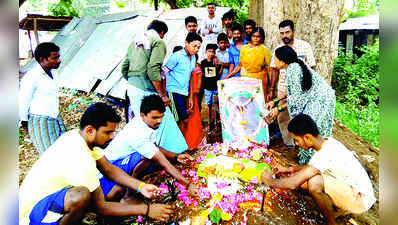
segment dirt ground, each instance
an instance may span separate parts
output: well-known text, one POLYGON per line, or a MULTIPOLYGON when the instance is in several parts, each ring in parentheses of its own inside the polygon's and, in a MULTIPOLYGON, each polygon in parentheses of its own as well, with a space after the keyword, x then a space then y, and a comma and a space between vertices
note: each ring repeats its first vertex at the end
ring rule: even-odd
MULTIPOLYGON (((349 149, 354 150, 370 177, 373 183, 377 200, 376 204, 367 212, 359 215, 351 215, 342 216, 337 219, 338 224, 379 224, 379 149, 374 148, 354 134, 339 121, 335 121, 333 132, 333 137, 345 144, 349 149)), ((106 99, 93 94, 89 95, 77 91, 61 90, 61 110, 60 114, 66 125, 68 130, 78 127, 80 117, 91 102, 104 101, 110 103, 106 99)), ((24 131, 20 128, 19 147, 19 183, 21 183, 26 174, 39 156, 33 145, 24 131)), ((116 219, 103 218, 93 213, 88 213, 81 224, 135 224, 136 217, 116 219)), ((287 165, 294 165, 297 160, 297 151, 293 150, 287 151, 282 151, 278 145, 281 140, 273 140, 269 146, 271 150, 279 159, 283 163, 287 165)), ((118 112, 123 118, 123 120, 119 127, 119 130, 125 124, 123 107, 116 107, 118 112)), ((307 198, 308 205, 315 205, 311 198, 307 198)), ((145 178, 151 180, 159 176, 155 175, 145 178)), ((254 219, 253 224, 259 222, 254 219)), ((299 222, 288 224, 300 224, 299 222)), ((168 179, 167 176, 162 179, 168 179)))

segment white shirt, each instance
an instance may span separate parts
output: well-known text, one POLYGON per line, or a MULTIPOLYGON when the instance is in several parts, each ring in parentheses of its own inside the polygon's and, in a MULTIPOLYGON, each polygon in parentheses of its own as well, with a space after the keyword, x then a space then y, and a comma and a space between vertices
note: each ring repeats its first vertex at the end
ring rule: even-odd
POLYGON ((21 121, 28 121, 28 113, 52 117, 57 119, 59 112, 59 108, 58 87, 56 82, 56 78, 54 72, 53 75, 54 80, 50 78, 48 74, 45 73, 41 66, 38 63, 32 70, 28 71, 22 79, 20 83, 19 98, 19 116, 21 121))
POLYGON ((326 171, 338 179, 352 186, 357 193, 361 193, 365 209, 367 210, 374 204, 376 200, 374 194, 372 183, 368 175, 365 170, 360 163, 358 159, 354 156, 352 152, 347 149, 343 144, 333 138, 329 137, 323 144, 321 150, 315 152, 315 153, 308 164, 315 167, 321 171, 322 173, 326 171))
POLYGON ((105 155, 108 160, 112 161, 124 158, 131 154, 135 152, 139 153, 146 158, 150 159, 158 152, 158 148, 155 144, 156 139, 155 138, 156 130, 154 130, 144 123, 144 122, 139 114, 131 120, 116 136, 114 139, 108 146, 105 150, 105 155))
POLYGON ((218 44, 217 43, 217 38, 218 34, 222 31, 222 23, 220 18, 216 17, 210 18, 207 16, 203 21, 201 24, 200 28, 199 26, 199 31, 200 33, 205 35, 203 43, 209 44, 210 43, 218 44), (209 28, 212 28, 213 33, 209 34, 209 28))

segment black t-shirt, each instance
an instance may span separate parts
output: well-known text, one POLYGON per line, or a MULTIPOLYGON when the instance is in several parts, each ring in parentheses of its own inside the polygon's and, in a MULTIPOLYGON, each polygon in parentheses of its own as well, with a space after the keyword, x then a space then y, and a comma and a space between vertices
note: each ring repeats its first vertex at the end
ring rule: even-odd
POLYGON ((205 59, 201 61, 201 69, 203 74, 202 77, 202 87, 207 90, 216 90, 217 88, 217 81, 219 80, 220 76, 220 68, 215 65, 213 61, 210 62, 206 59, 205 59))

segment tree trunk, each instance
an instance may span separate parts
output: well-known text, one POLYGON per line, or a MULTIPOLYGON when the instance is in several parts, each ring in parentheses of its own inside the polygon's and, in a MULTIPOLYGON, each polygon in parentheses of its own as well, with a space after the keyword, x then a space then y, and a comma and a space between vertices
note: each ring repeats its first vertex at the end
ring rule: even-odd
POLYGON ((176 0, 164 0, 168 5, 169 3, 170 8, 173 9, 178 9, 177 2, 176 0))
POLYGON ((255 19, 256 22, 263 21, 263 26, 266 36, 264 45, 274 51, 275 47, 281 43, 278 26, 281 21, 287 19, 291 19, 295 24, 295 37, 306 41, 312 46, 317 66, 317 71, 330 83, 333 70, 334 60, 336 56, 336 52, 338 47, 338 36, 340 20, 344 13, 344 0, 319 0, 315 1, 311 0, 250 0, 250 12, 249 17, 255 19), (263 17, 255 13, 260 4, 263 4, 262 13, 263 11, 263 17))
POLYGON ((252 19, 256 21, 256 26, 264 27, 264 4, 265 0, 250 0, 249 15, 249 19, 252 19))

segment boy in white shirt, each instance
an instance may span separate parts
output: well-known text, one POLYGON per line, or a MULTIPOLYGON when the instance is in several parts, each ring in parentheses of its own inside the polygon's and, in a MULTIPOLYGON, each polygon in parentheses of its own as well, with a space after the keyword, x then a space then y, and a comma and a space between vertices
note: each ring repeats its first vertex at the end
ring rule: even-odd
POLYGON ((291 120, 288 126, 288 131, 295 141, 296 145, 306 150, 313 148, 315 152, 308 165, 296 168, 290 167, 288 169, 278 165, 274 169, 274 173, 288 175, 281 178, 276 179, 272 177, 271 173, 265 170, 262 176, 261 180, 271 188, 292 189, 296 189, 300 187, 308 190, 313 197, 326 219, 328 224, 336 224, 333 207, 334 206, 344 213, 361 213, 367 211, 376 201, 371 180, 357 158, 341 143, 333 138, 324 138, 320 135, 316 124, 309 115, 304 114, 300 114, 291 120))
POLYGON ((61 62, 60 57, 60 48, 52 42, 43 42, 36 47, 34 54, 36 61, 40 64, 35 66, 32 70, 28 71, 21 81, 19 95, 19 114, 22 127, 28 132, 33 143, 41 155, 61 134, 65 132, 65 125, 59 117, 59 108, 58 89, 56 79, 50 70, 59 68, 61 62))

